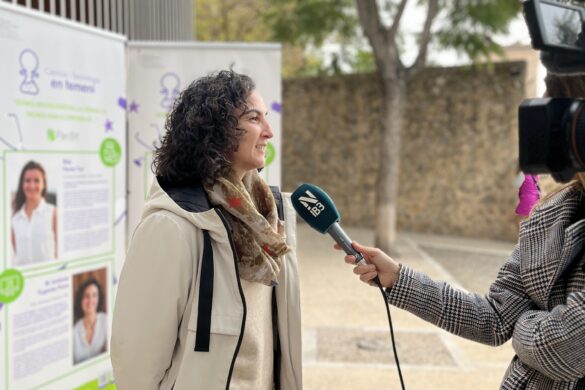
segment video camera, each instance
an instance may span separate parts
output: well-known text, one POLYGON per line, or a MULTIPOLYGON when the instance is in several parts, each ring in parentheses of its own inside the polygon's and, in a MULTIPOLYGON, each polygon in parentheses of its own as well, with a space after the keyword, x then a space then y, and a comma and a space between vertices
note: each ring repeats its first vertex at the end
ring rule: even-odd
MULTIPOLYGON (((572 179, 576 172, 585 171, 585 99, 569 98, 547 98, 524 100, 519 107, 519 161, 522 171, 533 174, 550 173, 556 181, 566 182, 572 179)), ((550 73, 561 76, 581 75, 585 78, 585 8, 582 2, 564 2, 552 0, 527 0, 523 4, 525 18, 531 39, 533 48, 541 51, 541 61, 550 73)))

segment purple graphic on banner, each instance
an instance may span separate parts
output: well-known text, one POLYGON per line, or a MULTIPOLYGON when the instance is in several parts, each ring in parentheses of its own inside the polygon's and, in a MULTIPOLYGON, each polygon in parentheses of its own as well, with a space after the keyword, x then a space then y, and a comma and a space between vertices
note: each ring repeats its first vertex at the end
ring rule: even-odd
POLYGON ((2 309, 3 305, 4 304, 0 303, 0 312, 2 309))
POLYGON ((180 94, 180 80, 177 74, 169 72, 162 75, 160 81, 161 90, 160 92, 163 97, 160 103, 161 108, 169 109, 172 107, 175 100, 180 94))
POLYGON ((135 134, 135 140, 142 146, 148 150, 153 151, 155 150, 155 146, 153 142, 153 145, 149 145, 147 142, 143 141, 140 137, 140 134, 141 133, 137 132, 135 134))
POLYGON ((113 131, 113 123, 110 119, 106 119, 106 122, 104 124, 105 132, 113 131))
POLYGON ((15 127, 18 134, 18 141, 19 141, 17 145, 14 145, 6 139, 4 137, 0 136, 0 142, 7 146, 10 149, 14 150, 23 149, 23 137, 20 125, 19 119, 17 115, 13 113, 9 113, 6 115, 13 118, 15 122, 15 127))
POLYGON ((19 89, 21 93, 31 95, 37 95, 39 92, 39 88, 35 81, 35 79, 39 77, 38 69, 39 67, 39 60, 37 54, 33 50, 29 49, 24 49, 20 54, 19 59, 20 69, 19 73, 23 78, 19 89))
POLYGON ((118 100, 118 106, 123 109, 126 110, 127 106, 127 102, 125 98, 121 97, 118 100))
POLYGON ((160 144, 162 137, 161 130, 159 126, 155 123, 151 123, 149 126, 155 130, 157 134, 157 136, 152 143, 152 150, 154 151, 160 144))
POLYGON ((141 158, 137 158, 133 160, 134 164, 138 167, 141 167, 142 165, 143 157, 139 157, 141 158))
POLYGON ((150 144, 146 141, 141 138, 141 136, 145 136, 146 133, 141 134, 140 132, 136 132, 134 137, 136 142, 140 145, 146 149, 150 151, 154 151, 160 144, 160 139, 161 141, 162 136, 160 128, 157 124, 151 122, 150 127, 152 128, 156 131, 157 135, 154 139, 150 144))
POLYGON ((277 102, 273 102, 271 105, 271 109, 276 112, 279 113, 281 113, 282 109, 282 105, 281 104, 277 102))
POLYGON ((132 101, 130 105, 129 111, 132 112, 138 113, 138 111, 139 105, 134 101, 132 101))

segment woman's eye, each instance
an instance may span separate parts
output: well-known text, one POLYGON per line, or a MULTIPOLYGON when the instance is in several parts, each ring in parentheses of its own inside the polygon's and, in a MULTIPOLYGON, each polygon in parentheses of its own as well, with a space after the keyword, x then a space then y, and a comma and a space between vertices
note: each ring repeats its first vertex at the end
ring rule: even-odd
POLYGON ((259 117, 255 116, 253 117, 251 117, 250 120, 256 122, 259 120, 259 117))

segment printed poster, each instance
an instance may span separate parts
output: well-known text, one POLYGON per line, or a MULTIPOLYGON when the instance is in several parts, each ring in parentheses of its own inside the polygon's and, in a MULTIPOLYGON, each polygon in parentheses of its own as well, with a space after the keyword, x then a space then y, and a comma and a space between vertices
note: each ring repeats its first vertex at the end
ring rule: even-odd
POLYGON ((2 238, 0 270, 0 389, 42 389, 107 388, 113 381, 108 348, 115 289, 125 250, 126 193, 126 99, 125 38, 57 18, 3 3, 0 7, 0 151, 0 211, 2 238))

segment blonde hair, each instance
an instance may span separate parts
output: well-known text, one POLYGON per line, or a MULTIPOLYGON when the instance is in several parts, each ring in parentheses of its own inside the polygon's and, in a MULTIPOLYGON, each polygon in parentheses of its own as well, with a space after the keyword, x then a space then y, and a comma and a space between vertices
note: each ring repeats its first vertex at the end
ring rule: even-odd
POLYGON ((559 186, 539 200, 538 202, 532 210, 531 213, 539 206, 544 203, 549 199, 553 197, 560 192, 564 191, 566 189, 571 187, 576 189, 580 191, 585 194, 585 172, 578 172, 573 179, 569 182, 563 185, 559 186))

